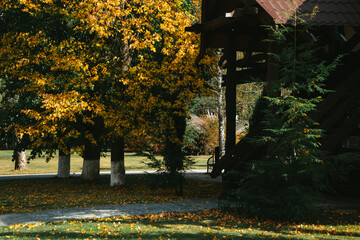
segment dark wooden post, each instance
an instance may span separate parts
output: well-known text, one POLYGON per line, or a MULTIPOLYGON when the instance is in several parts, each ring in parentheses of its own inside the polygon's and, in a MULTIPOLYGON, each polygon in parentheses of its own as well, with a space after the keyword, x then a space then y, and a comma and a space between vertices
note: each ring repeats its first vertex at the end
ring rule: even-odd
POLYGON ((226 132, 225 151, 227 155, 235 146, 236 142, 236 51, 234 47, 234 35, 232 32, 229 36, 227 50, 227 66, 226 89, 225 93, 226 103, 226 132))

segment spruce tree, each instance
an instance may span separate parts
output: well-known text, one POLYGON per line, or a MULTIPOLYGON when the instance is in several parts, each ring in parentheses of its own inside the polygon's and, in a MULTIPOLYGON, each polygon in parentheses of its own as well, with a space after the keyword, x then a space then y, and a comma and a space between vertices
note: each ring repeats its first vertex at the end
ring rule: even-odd
POLYGON ((325 81, 341 59, 335 59, 331 64, 327 63, 316 57, 321 50, 311 38, 307 38, 310 26, 304 23, 300 26, 295 24, 290 26, 281 25, 277 28, 269 28, 273 36, 267 41, 280 51, 272 54, 279 75, 278 79, 269 83, 266 87, 267 91, 262 100, 264 105, 261 126, 261 134, 251 139, 253 144, 266 146, 266 155, 261 159, 254 159, 248 163, 247 168, 241 172, 239 184, 236 193, 238 201, 243 209, 255 212, 260 215, 283 218, 302 219, 316 213, 314 202, 323 186, 323 179, 325 175, 325 168, 322 160, 323 153, 319 150, 320 144, 319 140, 323 133, 316 122, 311 119, 311 112, 315 111, 317 105, 327 91, 324 87, 325 81))

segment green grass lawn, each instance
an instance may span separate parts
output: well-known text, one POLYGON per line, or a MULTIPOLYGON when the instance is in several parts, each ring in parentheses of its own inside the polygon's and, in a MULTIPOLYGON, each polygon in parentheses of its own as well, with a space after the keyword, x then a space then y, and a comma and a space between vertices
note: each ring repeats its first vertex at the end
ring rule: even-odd
POLYGON ((333 218, 331 221, 327 220, 313 222, 295 223, 265 220, 261 220, 254 217, 243 217, 218 210, 207 210, 202 212, 192 213, 166 213, 155 215, 140 215, 132 217, 124 217, 118 216, 100 219, 65 221, 49 223, 27 224, 16 224, 9 227, 0 227, 0 239, 205 239, 255 239, 259 240, 274 239, 279 239, 283 240, 288 239, 318 239, 325 240, 336 239, 340 240, 351 239, 360 239, 359 216, 353 213, 332 212, 327 214, 327 218, 333 218))
MULTIPOLYGON (((57 156, 48 162, 45 161, 45 158, 41 157, 33 160, 27 165, 27 169, 24 171, 14 171, 14 162, 11 161, 12 155, 12 150, 0 150, 0 175, 27 174, 57 173, 58 161, 57 156)), ((125 166, 127 171, 138 170, 151 170, 142 162, 147 160, 145 157, 137 156, 133 153, 125 153, 125 166)), ((79 155, 75 154, 71 156, 71 173, 78 172, 82 172, 82 168, 83 160, 79 155)), ((193 168, 196 169, 206 169, 206 162, 209 156, 192 156, 193 159, 195 159, 196 163, 193 168)), ((100 171, 105 172, 110 172, 110 156, 102 157, 100 161, 100 171)))
MULTIPOLYGON (((327 211, 316 219, 298 223, 265 219, 260 219, 254 216, 247 216, 219 210, 207 210, 202 212, 192 213, 166 213, 155 215, 141 215, 130 217, 124 217, 118 216, 99 219, 95 219, 32 224, 17 224, 6 227, 0 227, 0 239, 141 239, 257 239, 261 240, 272 239, 312 239, 335 240, 360 239, 360 211, 327 211)), ((101 176, 100 181, 96 183, 83 183, 79 177, 72 177, 68 179, 28 179, 0 181, 0 214, 17 213, 51 209, 59 209, 73 207, 84 207, 104 205, 178 201, 194 199, 217 198, 222 190, 222 184, 211 184, 187 179, 184 189, 184 195, 180 197, 170 188, 155 188, 162 180, 153 175, 126 175, 127 186, 121 187, 109 187, 109 176, 101 176)), ((39 165, 48 167, 28 171, 33 173, 56 172, 57 160, 46 163, 44 159, 37 159, 28 166, 35 166, 35 161, 39 161, 39 165)), ((127 161, 135 165, 135 161, 141 162, 140 158, 127 153, 127 161)), ((9 153, 1 152, 1 163, 9 162, 9 153)), ((72 163, 77 162, 79 168, 76 172, 81 170, 81 159, 75 156, 72 163)), ((108 171, 104 162, 108 161, 105 157, 102 161, 102 171, 108 171)), ((204 156, 203 162, 208 158, 204 156)), ((133 169, 145 169, 133 167, 133 169)))

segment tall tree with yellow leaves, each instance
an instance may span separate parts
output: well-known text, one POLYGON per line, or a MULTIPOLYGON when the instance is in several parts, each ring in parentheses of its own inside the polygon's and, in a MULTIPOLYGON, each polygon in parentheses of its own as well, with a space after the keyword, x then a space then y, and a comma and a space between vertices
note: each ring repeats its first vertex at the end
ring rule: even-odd
MULTIPOLYGON (((168 142, 180 146, 182 139, 183 120, 186 116, 186 104, 204 84, 197 71, 192 66, 196 53, 197 39, 183 31, 185 26, 189 26, 195 18, 194 14, 184 8, 184 2, 179 0, 169 1, 139 0, 130 1, 110 0, 68 1, 37 0, 7 1, 1 0, 0 6, 2 26, 0 52, 0 74, 8 86, 10 95, 23 95, 31 104, 23 107, 19 114, 28 120, 23 122, 16 122, 10 126, 20 135, 29 134, 34 150, 50 149, 50 155, 56 147, 68 152, 69 147, 81 152, 84 158, 83 176, 84 180, 96 180, 99 173, 99 160, 101 151, 105 148, 111 147, 115 156, 113 173, 123 173, 123 152, 116 151, 116 147, 122 147, 123 138, 128 136, 139 137, 150 135, 162 142, 168 142)), ((122 184, 118 177, 112 181, 112 185, 122 184)), ((180 163, 170 171, 178 171, 182 167, 180 163)))

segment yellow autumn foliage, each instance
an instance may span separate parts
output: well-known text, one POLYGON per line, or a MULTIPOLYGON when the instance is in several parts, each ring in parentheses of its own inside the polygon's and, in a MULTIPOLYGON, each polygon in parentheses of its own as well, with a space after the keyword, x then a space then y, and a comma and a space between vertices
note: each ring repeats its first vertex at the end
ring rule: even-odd
MULTIPOLYGON (((171 135, 174 129, 172 114, 181 116, 186 114, 186 106, 196 93, 203 89, 205 82, 193 64, 197 54, 198 38, 192 34, 185 32, 185 27, 191 25, 198 17, 182 9, 182 1, 178 0, 169 1, 139 0, 128 1, 122 0, 86 0, 76 1, 62 0, 58 1, 46 0, 0 0, 0 12, 18 14, 26 19, 30 19, 29 26, 21 28, 9 26, 6 32, 1 33, 0 42, 0 76, 18 82, 12 85, 13 95, 31 96, 34 102, 32 106, 24 106, 21 112, 28 121, 24 122, 15 122, 8 128, 15 129, 17 133, 28 134, 34 140, 34 144, 39 147, 46 141, 43 136, 51 136, 52 141, 65 144, 71 138, 92 138, 90 133, 79 127, 93 124, 94 117, 102 117, 107 131, 103 138, 108 140, 115 135, 132 135, 134 139, 150 135, 159 136, 163 133, 162 129, 170 129, 166 133, 171 135), (128 63, 124 56, 123 48, 131 55, 128 63)), ((193 1, 195 6, 199 5, 198 1, 193 1)))

